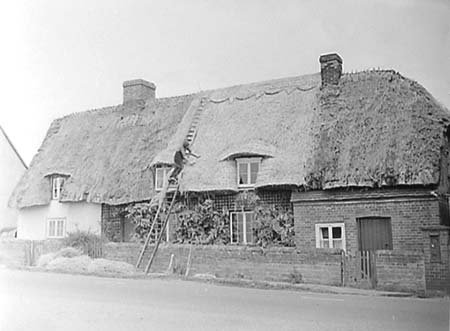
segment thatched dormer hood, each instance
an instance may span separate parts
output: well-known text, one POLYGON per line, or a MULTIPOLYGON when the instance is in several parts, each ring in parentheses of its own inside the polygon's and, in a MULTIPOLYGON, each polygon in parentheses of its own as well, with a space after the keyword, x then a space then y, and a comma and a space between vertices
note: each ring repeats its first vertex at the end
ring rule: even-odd
POLYGON ((235 155, 242 153, 261 155, 262 159, 256 187, 304 187, 310 189, 323 189, 351 187, 376 187, 406 185, 435 185, 439 183, 441 152, 450 115, 423 87, 393 71, 369 71, 352 74, 342 74, 338 84, 322 87, 320 74, 288 78, 201 92, 193 95, 151 100, 69 115, 53 122, 41 147, 10 199, 18 208, 46 204, 50 202, 49 179, 44 174, 62 172, 70 174, 63 188, 62 201, 86 201, 96 203, 120 204, 150 199, 154 193, 152 165, 173 163, 173 153, 185 137, 198 107, 203 107, 192 149, 202 157, 193 165, 185 168, 181 186, 184 191, 237 191, 235 155))

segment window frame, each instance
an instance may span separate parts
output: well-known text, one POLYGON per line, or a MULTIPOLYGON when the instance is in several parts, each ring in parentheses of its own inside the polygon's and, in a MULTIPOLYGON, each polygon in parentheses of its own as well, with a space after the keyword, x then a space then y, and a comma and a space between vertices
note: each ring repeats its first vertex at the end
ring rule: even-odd
POLYGON ((164 183, 168 180, 169 174, 172 168, 173 167, 165 166, 157 166, 155 169, 155 191, 159 192, 160 191, 164 188, 164 183), (160 187, 158 187, 158 173, 161 173, 162 171, 162 186, 160 187))
POLYGON ((254 220, 254 214, 256 214, 252 211, 232 211, 234 212, 230 212, 230 243, 236 245, 248 245, 253 243, 253 229, 252 224, 254 220), (242 217, 243 222, 242 231, 242 242, 239 241, 239 225, 237 228, 237 236, 238 240, 237 241, 233 241, 233 215, 236 215, 236 220, 238 221, 237 217, 238 214, 242 214, 243 218, 242 217), (250 243, 247 239, 247 228, 249 222, 250 224, 252 236, 250 243), (248 221, 247 222, 247 217, 248 213, 252 215, 252 218, 248 221))
POLYGON ((336 227, 340 227, 341 228, 341 232, 342 250, 346 251, 346 246, 345 223, 341 222, 337 222, 333 223, 317 223, 315 224, 315 228, 316 248, 323 249, 334 249, 333 246, 332 229, 336 227), (321 229, 324 228, 328 228, 329 237, 328 240, 328 247, 321 247, 321 241, 323 241, 323 238, 321 238, 321 229))
POLYGON ((247 157, 245 158, 236 158, 236 180, 238 188, 254 188, 257 180, 258 176, 260 170, 262 157, 247 157), (245 184, 240 184, 240 168, 243 164, 247 166, 247 183, 245 184), (255 183, 251 183, 251 164, 253 163, 257 163, 258 165, 258 169, 256 174, 255 183))
POLYGON ((46 238, 55 239, 60 238, 64 238, 66 235, 66 218, 64 217, 50 217, 52 218, 47 218, 46 227, 46 238), (59 227, 58 226, 59 222, 62 222, 61 230, 61 234, 58 234, 59 230, 58 232, 59 227), (51 227, 51 223, 54 222, 54 229, 53 233, 50 233, 51 227))
POLYGON ((60 200, 62 187, 64 183, 64 177, 60 176, 52 176, 51 179, 51 196, 52 200, 60 200))

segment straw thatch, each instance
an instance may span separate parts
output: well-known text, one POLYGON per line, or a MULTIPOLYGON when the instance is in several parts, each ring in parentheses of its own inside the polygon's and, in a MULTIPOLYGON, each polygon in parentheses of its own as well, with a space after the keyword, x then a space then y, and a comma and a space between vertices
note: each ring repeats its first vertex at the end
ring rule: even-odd
POLYGON ((444 133, 449 123, 450 116, 448 111, 438 104, 422 86, 392 71, 371 71, 343 76, 338 88, 329 88, 322 90, 319 96, 320 112, 316 113, 312 125, 316 143, 313 156, 309 161, 309 185, 313 188, 331 188, 355 186, 374 187, 401 185, 430 185, 439 184, 441 149, 444 143, 444 133))
POLYGON ((154 155, 166 147, 168 139, 173 135, 179 123, 194 97, 190 95, 149 101, 145 104, 141 102, 130 103, 102 109, 74 114, 55 120, 48 131, 43 143, 33 160, 28 171, 23 176, 12 195, 11 204, 20 207, 48 204, 51 198, 49 174, 63 174, 67 176, 62 193, 62 201, 85 201, 99 203, 117 204, 150 199, 153 191, 152 171, 149 166, 154 155))
POLYGON ((12 200, 19 207, 46 204, 50 201, 50 174, 63 174, 67 177, 62 194, 62 201, 85 201, 97 203, 119 204, 150 199, 154 193, 152 165, 172 164, 174 153, 185 138, 193 122, 198 122, 192 148, 201 158, 193 165, 186 166, 181 183, 182 191, 237 191, 235 157, 260 156, 262 161, 255 187, 301 187, 319 189, 355 186, 376 187, 387 185, 434 185, 438 183, 443 135, 450 118, 448 111, 441 106, 418 84, 392 71, 373 71, 343 75, 338 86, 321 88, 320 74, 295 77, 201 92, 194 95, 160 99, 144 103, 134 103, 71 115, 54 121, 38 153, 14 192, 12 200))
MULTIPOLYGON (((233 87, 203 93, 204 104, 201 118, 193 148, 201 157, 194 165, 185 167, 181 189, 188 191, 237 191, 235 156, 263 156, 256 184, 257 188, 276 186, 302 186, 308 189, 324 189, 354 186, 374 187, 398 185, 433 185, 439 182, 439 163, 443 141, 443 133, 448 124, 449 112, 441 106, 418 84, 392 71, 372 71, 343 75, 339 86, 320 89, 320 75, 312 75, 233 87)), ((172 137, 171 150, 163 152, 155 159, 154 163, 170 161, 176 147, 184 137, 192 117, 186 117, 182 122, 184 129, 172 137)))
MULTIPOLYGON (((229 157, 256 155, 265 157, 261 165, 256 185, 258 187, 273 185, 303 185, 305 176, 304 167, 312 146, 309 128, 314 111, 318 106, 317 94, 320 86, 320 74, 296 77, 238 86, 206 92, 202 96, 206 103, 203 107, 201 120, 198 126, 197 135, 193 144, 193 150, 202 157, 192 166, 187 166, 183 174, 182 190, 195 191, 237 191, 236 170, 235 161, 229 157)), ((164 152, 156 157, 154 163, 169 163, 173 157, 173 149, 168 152, 164 152)), ((178 147, 185 135, 185 131, 179 131, 172 139, 168 146, 178 147)), ((189 127, 191 118, 184 118, 180 126, 189 127)))

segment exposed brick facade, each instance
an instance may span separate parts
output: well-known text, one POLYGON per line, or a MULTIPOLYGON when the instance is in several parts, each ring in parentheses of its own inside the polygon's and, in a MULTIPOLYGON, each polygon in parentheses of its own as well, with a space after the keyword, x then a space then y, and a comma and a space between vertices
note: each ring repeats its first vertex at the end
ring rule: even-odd
POLYGON ((348 255, 358 251, 357 218, 364 217, 386 217, 391 218, 393 242, 393 250, 424 250, 422 228, 426 226, 436 226, 440 224, 439 211, 439 204, 437 199, 430 195, 419 197, 390 197, 375 199, 312 201, 294 202, 294 211, 296 238, 297 247, 303 249, 310 249, 315 247, 315 224, 322 223, 345 223, 346 248, 348 255))
POLYGON ((424 188, 414 190, 355 191, 336 191, 313 193, 297 193, 293 196, 296 240, 296 245, 299 250, 316 248, 315 224, 324 223, 343 223, 345 227, 346 251, 346 277, 348 286, 370 287, 366 280, 361 278, 361 256, 359 252, 358 226, 357 219, 365 217, 384 217, 390 219, 392 230, 392 238, 393 250, 380 256, 377 252, 375 267, 380 269, 375 271, 376 283, 378 288, 397 289, 411 288, 415 282, 419 292, 424 279, 426 280, 426 289, 448 290, 450 284, 448 228, 441 225, 439 200, 424 188), (437 233, 427 229, 442 229, 438 232, 440 243, 440 251, 441 260, 437 262, 430 262, 430 233, 437 233), (379 266, 389 260, 389 267, 379 266))

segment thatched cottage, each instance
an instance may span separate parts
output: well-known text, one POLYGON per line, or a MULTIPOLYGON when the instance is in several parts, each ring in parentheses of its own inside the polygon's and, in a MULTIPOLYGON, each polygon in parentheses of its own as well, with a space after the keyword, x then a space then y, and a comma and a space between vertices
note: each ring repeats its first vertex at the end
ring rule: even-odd
MULTIPOLYGON (((60 237, 77 228, 101 232, 101 224, 109 224, 117 234, 116 239, 126 241, 133 228, 121 215, 121 208, 130 203, 150 200, 162 186, 173 161, 173 154, 186 137, 191 141, 193 150, 202 156, 195 164, 186 167, 181 182, 181 192, 205 194, 213 198, 216 208, 231 210, 232 224, 243 223, 231 229, 236 242, 242 244, 251 242, 252 205, 244 202, 256 198, 263 203, 290 208, 294 211, 297 248, 342 249, 348 253, 384 249, 428 250, 433 258, 448 266, 449 225, 448 186, 449 121, 450 115, 422 86, 392 70, 373 70, 351 74, 342 72, 342 59, 336 53, 320 56, 321 73, 235 86, 169 98, 155 98, 155 85, 143 80, 126 81, 123 85, 123 104, 70 115, 53 121, 41 147, 16 189, 10 201, 20 209, 18 236, 24 238, 60 237)), ((448 278, 433 281, 447 282, 448 278)))

